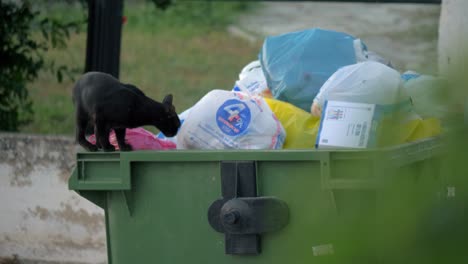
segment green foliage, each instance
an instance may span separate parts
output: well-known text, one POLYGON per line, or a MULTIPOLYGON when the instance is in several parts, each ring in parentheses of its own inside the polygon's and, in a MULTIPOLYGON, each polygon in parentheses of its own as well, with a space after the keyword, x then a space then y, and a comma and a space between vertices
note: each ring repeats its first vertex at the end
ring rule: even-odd
POLYGON ((44 44, 33 39, 31 35, 31 23, 37 14, 33 12, 28 4, 24 3, 20 6, 6 2, 0 2, 0 15, 3 19, 0 25, 0 51, 2 59, 0 63, 0 130, 6 130, 15 131, 20 123, 29 121, 32 113, 32 103, 29 97, 26 88, 26 82, 34 80, 44 63, 39 52, 48 50, 44 44))
POLYGON ((0 130, 11 131, 17 131, 20 125, 30 122, 33 116, 32 103, 27 89, 26 84, 35 80, 41 70, 49 70, 55 74, 59 82, 63 81, 63 76, 73 77, 74 70, 62 65, 56 66, 54 62, 45 63, 44 54, 51 48, 66 48, 66 41, 70 36, 70 31, 78 31, 83 21, 70 21, 65 23, 57 19, 44 17, 31 2, 27 1, 12 2, 8 1, 0 1, 0 16, 3 20, 0 24, 0 64, 0 130))

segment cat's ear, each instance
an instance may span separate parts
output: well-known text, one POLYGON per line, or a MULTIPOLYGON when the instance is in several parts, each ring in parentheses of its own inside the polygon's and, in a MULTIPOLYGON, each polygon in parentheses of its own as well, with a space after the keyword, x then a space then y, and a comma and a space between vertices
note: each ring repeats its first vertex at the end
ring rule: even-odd
POLYGON ((167 94, 163 100, 163 104, 170 105, 172 105, 173 98, 172 94, 168 94, 168 96, 167 94))

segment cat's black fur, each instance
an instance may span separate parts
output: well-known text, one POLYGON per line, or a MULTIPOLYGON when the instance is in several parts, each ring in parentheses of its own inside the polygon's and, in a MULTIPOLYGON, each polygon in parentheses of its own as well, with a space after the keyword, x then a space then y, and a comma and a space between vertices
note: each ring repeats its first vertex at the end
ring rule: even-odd
POLYGON ((143 92, 133 85, 121 83, 111 75, 99 72, 88 72, 81 77, 76 83, 73 89, 73 100, 76 112, 76 139, 79 144, 89 151, 95 151, 101 148, 106 151, 113 151, 116 149, 109 143, 109 133, 112 128, 115 132, 119 147, 123 151, 131 150, 131 146, 125 142, 125 138, 126 128, 134 128, 147 125, 152 125, 158 128, 165 136, 170 137, 175 136, 180 126, 180 121, 172 103, 172 95, 167 95, 164 99, 162 103, 157 102, 146 96, 143 92), (96 138, 96 146, 86 140, 85 133, 88 123, 94 127, 94 131, 96 138))

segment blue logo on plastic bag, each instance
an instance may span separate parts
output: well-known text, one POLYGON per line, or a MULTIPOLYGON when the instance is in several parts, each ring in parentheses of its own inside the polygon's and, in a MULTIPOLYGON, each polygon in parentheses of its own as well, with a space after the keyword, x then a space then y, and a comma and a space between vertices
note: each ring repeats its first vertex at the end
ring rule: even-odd
POLYGON ((221 131, 230 136, 236 136, 242 134, 248 127, 251 119, 251 115, 250 110, 247 105, 243 102, 235 99, 230 99, 225 102, 218 110, 216 114, 216 120, 217 124, 221 131))

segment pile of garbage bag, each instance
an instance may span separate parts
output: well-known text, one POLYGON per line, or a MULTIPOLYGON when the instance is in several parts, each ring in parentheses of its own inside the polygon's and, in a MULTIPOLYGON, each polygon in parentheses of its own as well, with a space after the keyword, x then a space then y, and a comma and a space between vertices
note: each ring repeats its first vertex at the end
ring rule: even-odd
POLYGON ((157 139, 174 143, 178 149, 291 149, 338 148, 366 148, 391 146, 415 141, 440 135, 442 131, 441 121, 446 111, 438 102, 445 83, 444 79, 411 71, 401 72, 394 68, 390 61, 369 50, 362 40, 342 32, 314 28, 265 38, 257 60, 250 61, 241 71, 231 90, 214 90, 208 93, 189 109, 180 114, 182 125, 176 137, 167 138, 161 133, 157 135, 157 139))

